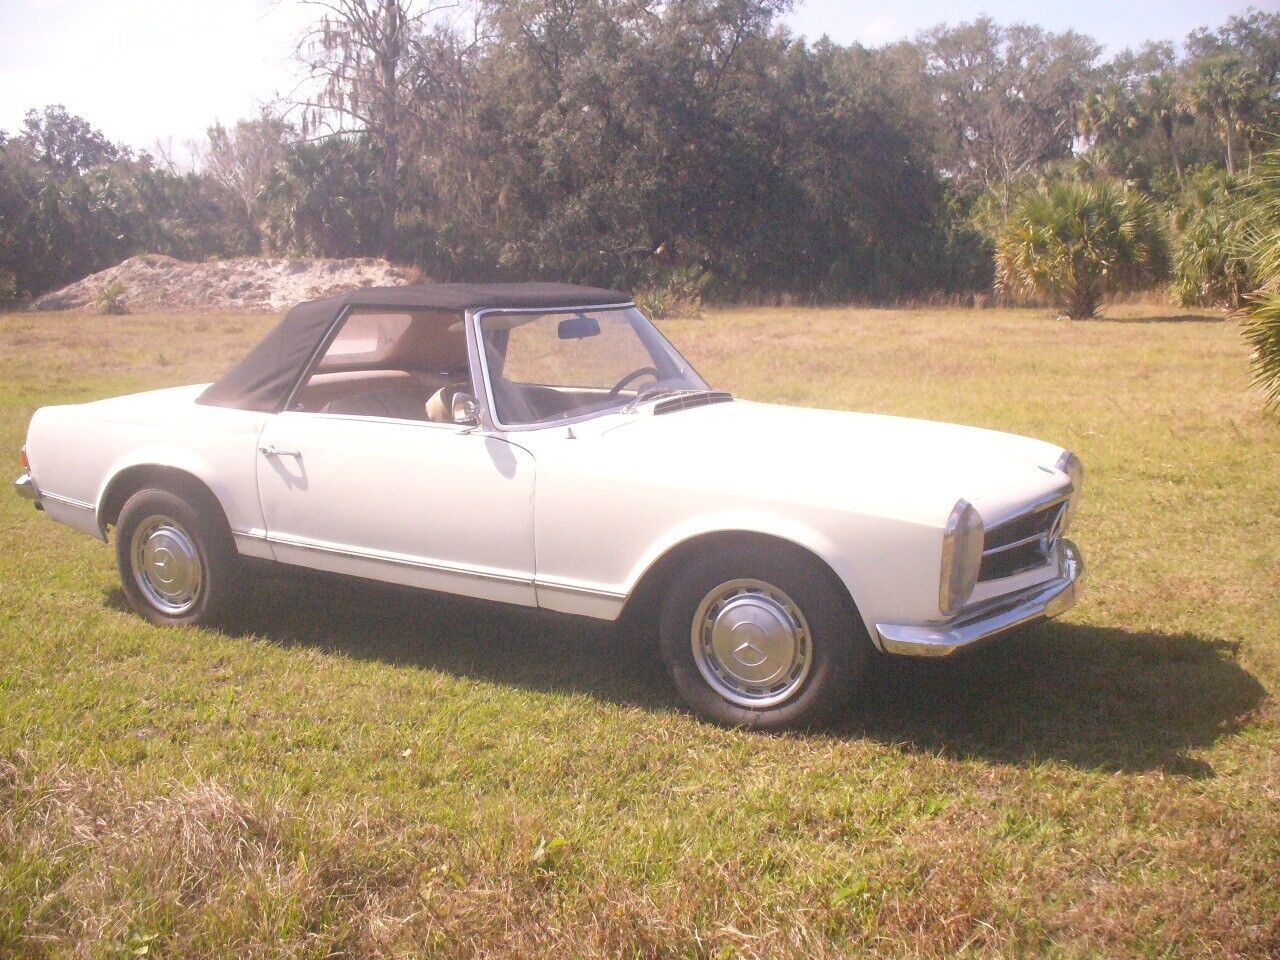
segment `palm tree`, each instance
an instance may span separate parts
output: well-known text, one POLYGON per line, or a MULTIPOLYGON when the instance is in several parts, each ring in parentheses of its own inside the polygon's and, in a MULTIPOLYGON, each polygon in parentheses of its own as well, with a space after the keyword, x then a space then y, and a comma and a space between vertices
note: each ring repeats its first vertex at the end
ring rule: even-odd
POLYGON ((263 210, 263 235, 272 250, 315 256, 349 256, 367 253, 377 229, 378 199, 373 184, 373 157, 365 140, 332 137, 315 142, 291 145, 276 168, 269 174, 258 196, 258 207, 263 210))
POLYGON ((1018 200, 997 239, 996 280, 998 289, 1016 296, 1041 296, 1049 299, 1073 320, 1094 317, 1104 296, 1115 292, 1136 288, 1162 278, 1167 267, 1167 246, 1158 216, 1147 198, 1115 181, 1085 183, 1067 180, 1045 185, 1018 200))
POLYGON ((1143 87, 1141 109, 1163 136, 1172 162, 1177 180, 1182 181, 1183 173, 1176 141, 1177 128, 1187 120, 1186 112, 1181 108, 1171 76, 1162 73, 1149 76, 1143 87))
POLYGON ((1089 91, 1080 105, 1078 124, 1081 134, 1096 143, 1121 142, 1144 133, 1151 118, 1140 109, 1122 84, 1112 83, 1100 89, 1089 91))
POLYGON ((1235 153, 1236 137, 1243 129, 1247 118, 1254 112, 1258 94, 1256 79, 1240 57, 1234 54, 1207 58, 1198 63, 1184 94, 1184 101, 1190 112, 1205 119, 1216 127, 1225 144, 1227 169, 1230 174, 1236 173, 1235 153))
POLYGON ((1126 170, 1127 153, 1122 147, 1145 134, 1151 118, 1139 110, 1128 89, 1121 83, 1113 82, 1088 92, 1079 104, 1077 112, 1077 130, 1092 147, 1082 155, 1107 176, 1122 176, 1126 170))

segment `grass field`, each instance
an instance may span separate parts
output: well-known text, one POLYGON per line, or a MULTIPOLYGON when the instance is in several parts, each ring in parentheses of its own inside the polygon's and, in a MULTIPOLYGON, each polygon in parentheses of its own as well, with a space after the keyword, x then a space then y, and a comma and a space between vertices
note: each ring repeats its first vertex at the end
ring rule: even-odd
MULTIPOLYGON (((1134 306, 1103 322, 1061 323, 1034 311, 741 310, 665 326, 710 381, 753 399, 924 416, 1036 435, 1076 449, 1090 469, 1076 536, 1091 567, 1083 600, 1070 614, 954 664, 890 664, 840 726, 817 733, 773 737, 713 728, 681 712, 652 656, 585 622, 317 577, 261 582, 246 607, 244 632, 161 631, 125 612, 109 548, 52 524, 14 497, 0 496, 0 957, 689 956, 1280 956, 1280 423, 1260 416, 1238 331, 1216 317, 1134 306)), ((26 421, 34 407, 211 378, 272 322, 267 316, 0 316, 0 445, 15 476, 26 421)))

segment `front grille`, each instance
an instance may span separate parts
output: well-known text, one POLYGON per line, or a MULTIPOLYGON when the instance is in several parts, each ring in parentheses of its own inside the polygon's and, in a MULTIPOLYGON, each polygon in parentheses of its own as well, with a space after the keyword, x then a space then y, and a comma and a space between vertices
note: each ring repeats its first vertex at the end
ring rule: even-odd
POLYGON ((982 564, 979 573, 979 583, 1005 578, 1042 566, 1050 560, 1059 536, 1058 521, 1068 504, 1064 499, 1049 503, 996 525, 986 532, 982 564))

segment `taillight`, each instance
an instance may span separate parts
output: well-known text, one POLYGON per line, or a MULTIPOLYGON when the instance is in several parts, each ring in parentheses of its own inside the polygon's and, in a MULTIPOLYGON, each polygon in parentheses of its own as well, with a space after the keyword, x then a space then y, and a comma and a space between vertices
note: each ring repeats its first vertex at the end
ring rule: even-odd
POLYGON ((29 471, 30 469, 30 465, 25 445, 21 448, 21 462, 23 469, 29 471))

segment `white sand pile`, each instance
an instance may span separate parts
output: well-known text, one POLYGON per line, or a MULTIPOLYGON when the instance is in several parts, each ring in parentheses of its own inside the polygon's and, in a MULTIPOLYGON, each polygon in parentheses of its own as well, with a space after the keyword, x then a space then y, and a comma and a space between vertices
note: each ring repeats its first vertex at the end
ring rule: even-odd
POLYGON ((243 258, 193 263, 159 255, 140 255, 43 296, 32 303, 32 310, 95 310, 104 291, 118 283, 124 288, 119 302, 129 311, 154 310, 245 310, 278 311, 303 300, 320 298, 360 287, 402 285, 416 278, 414 270, 374 258, 322 259, 243 258))

